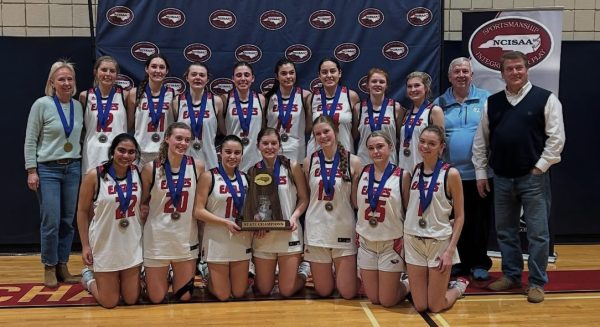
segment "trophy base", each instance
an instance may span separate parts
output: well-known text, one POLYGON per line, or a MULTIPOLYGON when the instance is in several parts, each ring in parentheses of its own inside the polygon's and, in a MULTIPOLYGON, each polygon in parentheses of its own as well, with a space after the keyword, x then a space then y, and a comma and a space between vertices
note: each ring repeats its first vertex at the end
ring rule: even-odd
POLYGON ((235 221, 240 227, 242 231, 270 230, 291 230, 290 222, 287 220, 280 220, 258 221, 247 221, 239 219, 235 221))

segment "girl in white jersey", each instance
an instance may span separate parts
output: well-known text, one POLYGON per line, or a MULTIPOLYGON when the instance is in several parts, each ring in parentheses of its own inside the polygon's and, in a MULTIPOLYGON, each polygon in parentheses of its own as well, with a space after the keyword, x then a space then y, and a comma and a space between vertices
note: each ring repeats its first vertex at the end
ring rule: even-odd
POLYGON ((85 141, 83 142, 82 157, 82 173, 85 174, 89 169, 93 169, 108 159, 108 150, 114 137, 122 133, 127 132, 127 113, 125 105, 129 92, 115 84, 119 68, 117 61, 113 58, 109 56, 102 56, 96 60, 93 70, 94 76, 94 87, 80 93, 79 100, 84 105, 84 125, 86 130, 85 141))
POLYGON ((407 112, 402 122, 402 127, 400 131, 400 135, 399 152, 398 156, 399 166, 408 171, 413 171, 416 164, 422 161, 421 155, 418 150, 418 143, 419 137, 423 129, 431 124, 444 127, 444 115, 442 109, 429 101, 431 93, 431 78, 429 74, 422 72, 412 72, 406 77, 407 95, 412 102, 412 109, 407 112))
POLYGON ((359 238, 358 262, 365 291, 372 304, 380 304, 385 307, 390 307, 395 305, 408 294, 408 283, 401 283, 400 278, 401 272, 405 271, 403 244, 404 209, 407 204, 402 202, 403 184, 403 176, 409 177, 409 173, 389 161, 393 148, 393 144, 389 135, 381 131, 375 131, 366 138, 366 147, 373 164, 366 165, 363 169, 358 182, 356 192, 358 209, 356 231, 359 238))
POLYGON ((107 152, 108 161, 92 170, 83 179, 80 190, 77 217, 77 221, 82 247, 82 261, 87 267, 82 270, 82 284, 95 298, 99 304, 106 308, 112 308, 117 305, 121 296, 125 304, 136 304, 140 293, 140 269, 142 262, 142 223, 140 205, 142 185, 138 170, 134 164, 140 156, 139 146, 134 138, 125 132, 114 137, 107 152), (89 214, 93 209, 93 215, 89 214))
POLYGON ((260 154, 257 148, 256 143, 257 135, 262 128, 264 123, 263 112, 265 105, 265 99, 263 95, 252 91, 251 87, 255 78, 252 67, 249 63, 243 62, 239 62, 234 65, 232 80, 234 84, 233 90, 229 92, 224 102, 225 106, 225 129, 224 134, 231 135, 237 135, 242 141, 244 148, 243 158, 239 169, 245 172, 256 163, 261 160, 260 154))
MULTIPOLYGON (((282 217, 290 222, 291 230, 278 231, 274 230, 256 233, 253 243, 253 254, 256 273, 255 286, 257 291, 263 295, 269 295, 273 288, 275 280, 275 271, 277 264, 279 267, 278 282, 280 294, 285 297, 291 296, 304 287, 306 279, 305 271, 299 270, 303 245, 303 237, 302 228, 299 219, 306 209, 308 204, 308 191, 302 169, 299 163, 290 160, 284 156, 279 155, 281 144, 280 136, 275 128, 265 128, 258 134, 258 146, 263 160, 250 169, 249 176, 256 176, 252 170, 266 168, 272 171, 277 188, 282 217)), ((309 267, 304 263, 303 269, 309 267)))
POLYGON ((359 140, 357 152, 357 156, 361 159, 362 164, 365 165, 373 162, 369 155, 366 144, 366 140, 372 132, 381 131, 387 135, 392 142, 392 151, 390 154, 390 163, 397 164, 397 149, 396 144, 401 125, 401 120, 405 113, 405 109, 393 99, 386 97, 385 93, 389 87, 389 76, 387 72, 380 68, 373 68, 369 70, 367 77, 367 86, 369 90, 369 97, 363 100, 354 107, 354 116, 358 118, 354 120, 353 132, 354 138, 359 140))
MULTIPOLYGON (((311 106, 313 122, 318 116, 325 115, 331 117, 339 131, 338 140, 350 153, 354 153, 354 143, 352 133, 353 120, 358 118, 353 115, 353 108, 359 101, 359 97, 357 93, 346 86, 340 85, 340 80, 342 76, 342 70, 339 61, 334 58, 323 58, 319 64, 319 69, 318 73, 322 86, 317 92, 313 92, 306 101, 311 106)), ((307 154, 311 154, 319 148, 318 142, 315 142, 314 132, 307 146, 307 154)), ((308 126, 311 130, 313 126, 308 126)))
POLYGON ((361 169, 360 160, 355 156, 349 153, 337 138, 337 126, 331 117, 322 114, 313 123, 313 132, 315 140, 321 148, 305 159, 303 167, 310 191, 309 205, 306 214, 305 229, 305 260, 309 260, 316 291, 321 296, 330 296, 336 286, 341 296, 346 299, 351 299, 356 295, 357 287, 356 269, 355 216, 356 199, 352 185, 356 182, 361 169), (332 261, 335 266, 335 276, 332 270, 332 261))
POLYGON ((158 155, 160 143, 164 138, 165 130, 175 119, 174 107, 172 102, 175 97, 175 93, 173 89, 163 86, 163 82, 169 71, 169 65, 165 56, 161 54, 154 54, 147 59, 145 63, 145 76, 137 88, 132 89, 127 100, 127 114, 128 130, 133 131, 136 139, 139 142, 142 154, 141 159, 141 166, 155 159, 158 155))
POLYGON ((177 108, 177 120, 188 124, 192 129, 192 143, 188 150, 187 154, 191 156, 195 159, 202 160, 205 164, 207 169, 211 169, 218 166, 218 162, 215 144, 215 140, 218 130, 222 130, 224 125, 223 116, 223 100, 208 90, 207 86, 209 79, 209 73, 208 68, 204 63, 198 62, 193 62, 188 68, 184 74, 184 79, 188 82, 188 87, 187 91, 179 95, 175 101, 174 108, 177 108))
POLYGON ((185 155, 191 142, 191 128, 183 122, 177 122, 170 125, 165 132, 165 137, 160 146, 159 157, 144 166, 142 173, 143 186, 142 203, 149 205, 148 216, 145 223, 143 239, 144 251, 144 262, 148 299, 154 303, 161 303, 165 298, 169 287, 167 277, 170 265, 173 272, 172 287, 175 298, 182 301, 189 301, 193 292, 195 269, 199 251, 199 247, 197 223, 192 216, 196 186, 198 177, 204 170, 204 163, 185 155))
POLYGON ((437 126, 429 126, 420 133, 418 149, 424 161, 416 166, 412 179, 405 178, 404 183, 410 186, 410 191, 402 194, 409 197, 404 227, 405 239, 405 254, 413 302, 416 310, 422 312, 428 309, 433 313, 450 308, 458 298, 463 295, 468 283, 466 279, 460 278, 448 285, 452 265, 460 262, 456 248, 464 222, 463 196, 461 179, 458 171, 440 159, 445 147, 445 139, 443 129, 437 126), (452 212, 455 220, 451 224, 450 217, 452 212))
POLYGON ((299 162, 305 158, 306 154, 305 134, 310 132, 309 128, 312 124, 312 114, 310 108, 307 110, 304 100, 309 97, 310 92, 301 88, 296 85, 296 71, 294 63, 285 58, 281 58, 275 65, 275 72, 276 78, 273 87, 265 96, 267 102, 266 111, 266 126, 274 128, 278 131, 281 141, 281 154, 290 159, 299 162))

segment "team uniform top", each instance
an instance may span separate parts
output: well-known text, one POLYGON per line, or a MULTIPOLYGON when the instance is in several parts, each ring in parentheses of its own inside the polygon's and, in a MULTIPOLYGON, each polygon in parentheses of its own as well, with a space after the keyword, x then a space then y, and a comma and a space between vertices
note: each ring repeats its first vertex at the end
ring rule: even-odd
MULTIPOLYGON (((366 100, 361 101, 361 110, 359 120, 358 129, 360 136, 357 152, 357 156, 361 159, 362 164, 366 165, 373 162, 369 156, 366 144, 367 137, 372 133, 371 127, 369 121, 368 109, 366 100)), ((384 115, 380 131, 388 135, 392 141, 394 151, 390 152, 390 162, 397 165, 396 144, 396 128, 395 105, 395 101, 392 99, 388 99, 388 103, 385 107, 384 115)), ((375 123, 377 123, 380 111, 380 107, 375 108, 374 105, 373 112, 373 118, 375 123)))
MULTIPOLYGON (((122 133, 127 132, 127 115, 122 87, 115 87, 115 93, 113 97, 111 107, 103 130, 98 121, 98 111, 96 95, 93 88, 88 89, 85 102, 84 123, 86 130, 85 140, 83 144, 82 157, 82 173, 86 173, 88 170, 98 166, 102 163, 108 160, 108 150, 114 137, 122 133), (107 139, 104 143, 100 142, 99 138, 101 134, 105 135, 107 139)), ((101 98, 102 104, 105 107, 109 98, 101 98)))
MULTIPOLYGON (((202 126, 202 138, 194 140, 188 149, 187 154, 195 158, 205 162, 205 167, 208 169, 214 168, 218 166, 218 162, 215 145, 214 141, 217 133, 217 115, 214 103, 214 95, 209 92, 207 96, 207 101, 202 126), (202 147, 198 150, 194 148, 194 142, 201 142, 202 147)), ((191 126, 190 117, 191 117, 189 107, 184 93, 179 96, 179 104, 178 117, 177 121, 183 122, 191 126)), ((200 112, 200 104, 193 106, 194 117, 197 119, 200 112)))
MULTIPOLYGON (((302 91, 301 87, 296 87, 293 105, 287 126, 283 126, 279 120, 279 111, 277 97, 276 93, 268 100, 267 111, 267 127, 271 127, 277 129, 280 135, 284 133, 288 135, 288 141, 281 141, 281 154, 290 159, 299 162, 305 159, 306 154, 305 150, 306 146, 305 139, 305 127, 306 123, 305 116, 305 109, 303 104, 302 91)), ((289 98, 282 98, 284 108, 287 108, 289 98)))
MULTIPOLYGON (((317 151, 311 156, 309 174, 310 199, 306 214, 305 230, 305 244, 313 246, 342 249, 355 249, 355 216, 354 211, 350 202, 352 184, 351 181, 344 181, 342 177, 342 173, 338 167, 335 179, 334 191, 332 197, 327 196, 323 188, 323 183, 320 170, 320 160, 317 151), (333 206, 333 210, 327 212, 326 205, 329 201, 333 206)), ((326 161, 324 166, 329 170, 332 166, 332 162, 326 161)), ((352 176, 349 163, 347 175, 352 176)), ((351 161, 347 152, 348 162, 351 161)))
MULTIPOLYGON (((96 167, 98 176, 96 195, 94 199, 93 208, 94 214, 89 226, 89 241, 93 258, 93 267, 95 272, 107 272, 124 270, 141 264, 143 260, 142 253, 142 226, 140 210, 141 191, 142 187, 140 176, 135 166, 130 167, 132 175, 132 195, 127 212, 123 214, 120 209, 118 192, 116 183, 108 174, 102 179, 101 174, 103 166, 96 167), (120 221, 125 218, 130 224, 126 227, 120 227, 120 221)), ((126 179, 118 179, 119 185, 124 193, 126 192, 126 179)))
MULTIPOLYGON (((205 223, 202 249, 202 256, 204 261, 209 262, 224 262, 250 260, 251 256, 252 236, 252 232, 240 232, 236 234, 232 234, 225 225, 210 223, 205 223)), ((229 220, 235 222, 238 212, 225 181, 219 172, 217 168, 211 170, 212 179, 211 186, 206 205, 206 209, 215 215, 229 220)), ((236 190, 237 195, 240 196, 240 191, 238 188, 238 181, 235 179, 230 181, 236 190)), ((242 179, 243 187, 247 189, 248 182, 244 173, 241 173, 242 179)))
MULTIPOLYGON (((162 115, 158 123, 157 129, 152 123, 152 120, 150 116, 150 112, 148 108, 148 100, 145 92, 142 92, 140 103, 136 108, 135 115, 135 133, 134 135, 139 144, 142 153, 158 153, 159 149, 160 143, 164 137, 164 133, 167 127, 173 122, 174 118, 171 108, 172 101, 174 97, 174 90, 170 88, 167 88, 164 99, 162 111, 162 115), (156 133, 160 136, 160 140, 156 142, 152 140, 152 135, 156 133)), ((159 96, 153 96, 152 100, 155 106, 155 110, 158 109, 159 96)))
MULTIPOLYGON (((357 197, 357 203, 358 209, 356 231, 360 236, 370 241, 385 241, 397 239, 403 237, 403 231, 404 217, 401 192, 402 188, 402 177, 403 169, 395 166, 392 174, 385 183, 384 188, 380 195, 378 204, 374 213, 373 213, 369 204, 368 196, 369 172, 371 165, 368 165, 363 168, 358 184, 357 197), (372 226, 369 221, 374 214, 378 222, 376 226, 372 226)), ((380 187, 380 180, 374 180, 374 192, 380 187)))
MULTIPOLYGON (((248 135, 246 135, 242 129, 238 115, 233 92, 232 90, 228 96, 226 103, 225 126, 227 134, 233 134, 238 136, 241 138, 249 138, 249 144, 244 146, 242 161, 239 168, 241 171, 245 172, 262 158, 257 147, 257 137, 262 127, 262 121, 263 113, 259 97, 255 92, 251 91, 253 98, 252 118, 250 124, 248 135)), ((248 112, 248 101, 240 101, 240 103, 245 117, 248 112)))
MULTIPOLYGON (((418 183, 422 168, 421 163, 417 166, 414 172, 410 187, 410 199, 408 204, 404 228, 405 234, 421 237, 427 237, 441 240, 449 238, 452 234, 452 227, 449 220, 449 217, 452 211, 452 203, 450 198, 447 193, 446 187, 448 172, 451 166, 444 162, 439 174, 431 203, 422 215, 427 224, 425 228, 421 228, 418 223, 419 217, 418 215, 420 202, 420 193, 418 187, 418 183)), ((425 190, 427 192, 431 174, 423 174, 425 190)))
MULTIPOLYGON (((284 231, 272 230, 260 239, 254 239, 252 248, 256 251, 272 253, 302 252, 302 228, 300 223, 298 222, 296 231, 284 231)), ((279 180, 278 193, 282 214, 284 220, 289 220, 296 208, 297 198, 297 190, 295 184, 290 178, 291 173, 282 163, 280 170, 280 176, 279 180)), ((259 162, 256 166, 261 165, 259 162)))
MULTIPOLYGON (((197 179, 194 159, 186 156, 187 160, 185 168, 184 183, 178 206, 176 211, 180 214, 180 218, 176 220, 170 216, 175 211, 174 204, 168 186, 163 165, 156 160, 152 162, 153 170, 153 179, 150 192, 149 214, 144 227, 144 258, 153 259, 176 259, 187 258, 199 247, 197 222, 192 216, 197 179)), ((177 183, 178 174, 173 171, 173 184, 177 183)))
MULTIPOLYGON (((339 131, 337 138, 347 151, 354 154, 354 143, 352 135, 352 120, 353 114, 349 89, 342 85, 340 95, 333 117, 334 122, 338 125, 339 131)), ((311 108, 313 121, 323 114, 320 91, 312 93, 311 108)), ((307 147, 307 153, 311 154, 320 148, 316 143, 313 135, 312 134, 307 147)), ((332 104, 334 98, 327 98, 326 100, 328 107, 332 104)))
POLYGON ((400 142, 398 148, 399 152, 398 157, 399 166, 408 171, 413 171, 416 164, 422 162, 423 160, 418 150, 419 138, 421 133, 431 122, 431 118, 430 116, 433 105, 429 105, 423 112, 415 126, 408 149, 410 150, 410 155, 406 156, 404 153, 405 125, 406 119, 410 119, 409 124, 412 124, 415 118, 416 114, 411 111, 404 120, 400 132, 400 142))

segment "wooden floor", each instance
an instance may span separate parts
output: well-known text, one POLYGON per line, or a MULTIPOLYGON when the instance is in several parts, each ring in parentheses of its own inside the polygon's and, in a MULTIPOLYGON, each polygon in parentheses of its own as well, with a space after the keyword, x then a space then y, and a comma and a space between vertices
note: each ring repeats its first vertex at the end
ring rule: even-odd
MULTIPOLYGON (((406 301, 390 310, 358 300, 292 300, 216 303, 155 305, 141 305, 107 310, 100 307, 79 307, 0 309, 0 326, 129 326, 134 325, 157 326, 188 326, 192 325, 211 326, 341 326, 427 326, 431 325, 446 326, 596 326, 600 325, 600 293, 579 293, 575 294, 547 294, 544 303, 530 304, 523 295, 468 296, 458 301, 453 308, 441 314, 432 314, 422 317, 406 301)), ((557 263, 549 265, 549 270, 600 269, 600 245, 564 245, 555 247, 558 256, 557 263)), ((40 282, 42 271, 38 256, 0 256, 0 283, 25 282, 40 282)), ((72 256, 70 266, 73 272, 82 268, 79 256, 72 256)), ((499 270, 499 262, 495 260, 493 270, 499 270)))

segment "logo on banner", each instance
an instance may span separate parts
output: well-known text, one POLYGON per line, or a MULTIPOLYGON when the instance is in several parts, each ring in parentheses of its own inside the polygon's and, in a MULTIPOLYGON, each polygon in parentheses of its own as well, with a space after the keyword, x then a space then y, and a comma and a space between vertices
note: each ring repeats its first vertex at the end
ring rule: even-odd
POLYGON ((163 82, 164 87, 165 86, 173 89, 176 95, 182 94, 186 89, 186 85, 183 80, 177 77, 166 77, 163 82))
POLYGON ((238 61, 243 61, 249 63, 254 63, 260 60, 262 56, 262 52, 260 48, 252 44, 245 44, 238 47, 235 51, 235 56, 238 61))
POLYGON ((134 44, 131 48, 131 53, 134 58, 140 61, 145 61, 151 56, 160 52, 158 47, 153 43, 145 41, 141 41, 134 44))
POLYGON ((321 87, 322 87, 322 83, 319 78, 314 78, 310 83, 310 88, 311 92, 316 93, 318 93, 321 87))
POLYGON ((368 76, 366 75, 362 77, 361 77, 357 84, 359 89, 364 93, 367 94, 369 94, 368 83, 368 76))
POLYGON ((180 9, 174 8, 165 8, 159 12, 157 18, 160 24, 165 27, 170 28, 177 28, 181 26, 185 23, 185 14, 180 9))
POLYGON ((356 44, 352 43, 343 43, 339 45, 334 49, 334 56, 339 60, 343 62, 350 62, 355 60, 359 57, 360 53, 360 48, 356 44))
POLYGON ((261 91, 263 94, 268 92, 269 91, 273 88, 275 82, 275 78, 267 78, 261 83, 260 87, 261 91))
POLYGON ((335 15, 331 11, 327 10, 317 10, 311 14, 309 18, 309 22, 311 26, 317 29, 327 29, 332 27, 335 23, 335 15))
POLYGON ((214 27, 218 29, 227 29, 231 28, 235 25, 237 21, 236 17, 232 11, 226 10, 217 10, 212 12, 209 18, 209 23, 214 27))
POLYGON ((312 56, 312 52, 308 46, 301 44, 295 44, 288 47, 285 51, 285 55, 287 59, 294 63, 303 63, 309 60, 312 56))
POLYGON ((261 15, 260 20, 260 24, 265 28, 271 30, 277 30, 285 26, 287 22, 287 18, 282 12, 275 10, 268 10, 261 15))
POLYGON ((229 92, 233 89, 234 85, 232 80, 228 78, 217 78, 210 83, 210 89, 212 93, 219 95, 227 94, 229 92))
POLYGON ((209 60, 211 56, 211 51, 209 47, 201 43, 192 43, 187 46, 183 51, 184 56, 188 61, 193 62, 205 62, 209 60))
POLYGON ((123 26, 127 25, 132 22, 134 18, 134 14, 132 10, 127 7, 121 6, 116 6, 109 9, 106 14, 106 18, 108 22, 114 25, 119 26, 123 26))
POLYGON ((115 83, 123 89, 127 91, 131 90, 134 86, 134 82, 133 79, 126 75, 122 74, 118 74, 115 83))
POLYGON ((480 26, 472 35, 469 41, 469 49, 471 57, 488 69, 495 71, 500 71, 500 58, 503 53, 507 51, 519 51, 527 55, 529 66, 532 67, 540 63, 546 59, 552 51, 553 45, 553 41, 552 36, 548 29, 541 23, 532 19, 524 17, 502 17, 490 21, 480 26))
POLYGON ((368 28, 373 28, 377 27, 383 23, 384 19, 384 15, 382 11, 378 9, 374 8, 367 8, 361 12, 358 16, 358 20, 361 25, 368 28))
POLYGON ((400 41, 392 41, 385 44, 382 49, 382 53, 387 59, 392 60, 398 60, 402 59, 406 57, 409 51, 409 49, 407 45, 400 41))
POLYGON ((407 20, 411 25, 416 26, 423 26, 429 24, 433 18, 433 14, 431 10, 427 8, 421 7, 417 7, 410 10, 407 14, 407 20))

